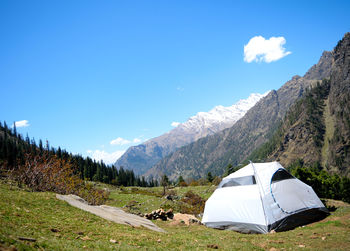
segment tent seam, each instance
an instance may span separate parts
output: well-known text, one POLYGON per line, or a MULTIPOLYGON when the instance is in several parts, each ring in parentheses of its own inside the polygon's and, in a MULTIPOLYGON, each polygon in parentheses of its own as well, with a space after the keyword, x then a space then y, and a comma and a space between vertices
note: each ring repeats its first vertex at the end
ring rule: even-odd
POLYGON ((250 161, 251 166, 252 165, 254 173, 255 176, 257 177, 259 185, 258 184, 259 192, 260 200, 261 202, 264 215, 266 229, 268 232, 268 223, 267 216, 265 210, 263 201, 261 193, 262 192, 260 188, 261 188, 261 184, 260 177, 258 176, 255 168, 252 161, 250 161))

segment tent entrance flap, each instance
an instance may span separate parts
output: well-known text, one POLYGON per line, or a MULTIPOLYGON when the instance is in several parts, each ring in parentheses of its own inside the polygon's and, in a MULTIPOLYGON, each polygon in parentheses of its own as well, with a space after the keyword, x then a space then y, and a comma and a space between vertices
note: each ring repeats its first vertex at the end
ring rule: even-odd
POLYGON ((276 222, 268 227, 268 231, 274 230, 278 232, 283 231, 285 231, 293 229, 298 226, 303 225, 319 220, 321 220, 328 216, 329 214, 328 210, 324 207, 325 208, 316 208, 310 209, 293 214, 282 219, 276 222))

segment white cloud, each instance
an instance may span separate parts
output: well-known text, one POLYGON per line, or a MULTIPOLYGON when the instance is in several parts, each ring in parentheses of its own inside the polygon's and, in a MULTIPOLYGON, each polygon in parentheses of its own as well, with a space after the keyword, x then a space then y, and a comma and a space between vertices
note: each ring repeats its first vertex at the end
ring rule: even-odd
POLYGON ((115 139, 110 142, 111 145, 123 145, 130 144, 131 142, 131 141, 124 139, 120 137, 119 137, 115 139))
POLYGON ((140 143, 142 140, 138 138, 134 138, 133 141, 133 143, 140 143))
POLYGON ((261 36, 255 36, 249 40, 248 44, 244 45, 244 62, 251 63, 252 61, 259 62, 264 62, 269 63, 280 59, 292 53, 289 51, 286 52, 283 46, 286 42, 286 39, 283 37, 272 37, 267 40, 261 36))
POLYGON ((181 123, 179 122, 172 122, 171 125, 172 127, 176 127, 181 123))
POLYGON ((97 161, 104 160, 102 161, 106 164, 114 164, 125 152, 125 150, 121 150, 110 153, 107 152, 103 150, 97 150, 91 151, 93 150, 87 150, 87 152, 91 158, 97 161))
POLYGON ((182 92, 184 91, 184 88, 180 86, 179 85, 176 89, 177 91, 182 92))
MULTIPOLYGON (((28 127, 29 126, 29 122, 26 120, 20 120, 22 121, 17 121, 15 122, 16 128, 24 127, 28 127)), ((12 127, 14 127, 13 125, 12 127)))
POLYGON ((137 144, 138 143, 142 142, 142 139, 140 138, 134 138, 131 142, 131 140, 124 139, 120 137, 119 137, 115 139, 110 142, 111 145, 125 145, 133 143, 137 144))

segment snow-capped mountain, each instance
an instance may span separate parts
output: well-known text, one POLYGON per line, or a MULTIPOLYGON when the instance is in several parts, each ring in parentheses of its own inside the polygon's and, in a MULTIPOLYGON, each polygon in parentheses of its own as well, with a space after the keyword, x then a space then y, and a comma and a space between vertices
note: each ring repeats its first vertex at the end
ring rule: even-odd
POLYGON ((189 118, 185 123, 180 123, 177 127, 166 133, 158 137, 151 139, 144 143, 139 145, 130 147, 117 161, 115 164, 118 166, 123 166, 124 168, 131 169, 137 174, 144 174, 155 164, 164 157, 176 150, 178 148, 193 142, 201 138, 218 132, 234 125, 239 119, 243 117, 246 112, 257 103, 260 99, 268 94, 268 92, 264 94, 253 93, 246 99, 241 100, 235 104, 229 107, 217 106, 208 112, 200 112, 189 118))
POLYGON ((193 116, 189 118, 186 122, 179 124, 176 128, 169 132, 169 134, 174 133, 179 130, 188 132, 194 136, 195 140, 202 137, 207 136, 210 132, 215 133, 222 130, 232 126, 235 122, 242 118, 247 111, 257 103, 260 99, 268 94, 268 92, 264 94, 252 93, 247 99, 243 99, 238 102, 232 106, 226 107, 220 105, 215 107, 208 112, 200 112, 193 116))

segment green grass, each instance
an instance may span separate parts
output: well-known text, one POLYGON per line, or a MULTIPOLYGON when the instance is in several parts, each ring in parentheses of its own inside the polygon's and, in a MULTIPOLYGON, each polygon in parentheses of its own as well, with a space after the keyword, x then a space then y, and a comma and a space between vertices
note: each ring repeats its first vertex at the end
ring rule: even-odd
POLYGON ((209 198, 212 193, 215 189, 215 186, 192 186, 188 187, 177 187, 166 190, 166 191, 174 194, 179 198, 172 201, 167 199, 162 196, 163 188, 159 187, 151 188, 129 187, 125 187, 121 189, 118 188, 110 189, 110 193, 109 200, 105 203, 112 206, 123 207, 127 210, 134 213, 143 213, 141 214, 149 213, 153 210, 160 208, 167 209, 171 208, 178 212, 182 204, 181 199, 186 192, 190 191, 190 190, 199 195, 205 200, 209 198), (135 205, 130 208, 125 208, 126 205, 135 205))
MULTIPOLYGON (((332 215, 320 222, 315 223, 286 232, 263 235, 250 235, 229 231, 223 231, 211 229, 201 226, 170 225, 169 222, 155 221, 157 225, 165 229, 167 233, 157 233, 144 228, 134 228, 109 222, 96 216, 70 206, 66 203, 56 199, 54 193, 44 193, 30 192, 0 181, 0 251, 13 245, 19 250, 31 250, 35 249, 54 250, 210 250, 207 245, 216 244, 220 250, 269 250, 273 248, 281 250, 293 250, 297 249, 308 250, 350 250, 350 208, 348 204, 338 202, 338 208, 332 215), (21 241, 18 237, 34 238, 37 242, 21 241), (117 243, 111 243, 109 239, 115 239, 117 243)), ((109 203, 118 206, 124 206, 134 199, 140 203, 140 210, 150 211, 156 209, 165 199, 150 195, 130 194, 131 188, 123 188, 129 190, 125 193, 119 189, 110 188, 111 192, 109 203)), ((205 198, 209 197, 213 189, 209 186, 197 187, 175 188, 179 196, 183 195, 186 191, 191 190, 205 198)), ((142 188, 147 192, 161 192, 161 188, 142 188)))

